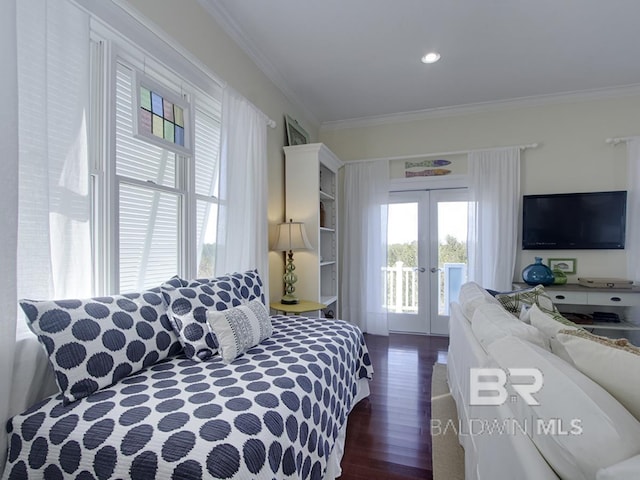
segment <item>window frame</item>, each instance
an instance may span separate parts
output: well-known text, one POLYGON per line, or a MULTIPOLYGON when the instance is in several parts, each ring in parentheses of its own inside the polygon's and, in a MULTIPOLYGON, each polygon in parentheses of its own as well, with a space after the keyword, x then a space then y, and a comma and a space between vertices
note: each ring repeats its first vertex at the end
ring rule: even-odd
MULTIPOLYGON (((190 71, 179 77, 171 69, 100 22, 92 21, 91 30, 91 111, 89 115, 89 135, 92 212, 91 226, 93 254, 94 294, 101 295, 120 293, 120 186, 124 184, 179 195, 177 227, 178 231, 177 274, 186 278, 194 278, 198 273, 197 203, 202 200, 220 207, 219 197, 196 193, 195 170, 196 152, 195 129, 196 110, 200 109, 217 123, 217 128, 221 129, 221 88, 212 79, 205 90, 199 87, 202 83, 202 78, 189 78, 190 71), (176 155, 175 181, 172 187, 129 177, 116 173, 116 73, 118 62, 133 70, 133 88, 136 88, 139 73, 161 85, 163 80, 180 86, 181 93, 187 96, 191 106, 191 143, 194 155, 185 155, 162 146, 176 155)), ((220 156, 218 152, 216 181, 220 176, 220 156)), ((131 133, 135 139, 135 129, 131 133)))

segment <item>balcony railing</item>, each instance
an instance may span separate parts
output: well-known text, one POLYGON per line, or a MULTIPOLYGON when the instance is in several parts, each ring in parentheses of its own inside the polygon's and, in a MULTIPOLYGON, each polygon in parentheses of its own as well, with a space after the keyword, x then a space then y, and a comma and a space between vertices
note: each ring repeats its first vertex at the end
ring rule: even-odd
MULTIPOLYGON (((386 303, 384 307, 387 311, 399 313, 417 313, 419 296, 418 287, 418 269, 414 267, 404 267, 403 262, 399 261, 392 267, 383 267, 383 278, 386 303)), ((439 305, 438 312, 442 315, 448 315, 450 302, 457 301, 460 287, 466 280, 466 263, 444 263, 438 272, 438 299, 439 305)))

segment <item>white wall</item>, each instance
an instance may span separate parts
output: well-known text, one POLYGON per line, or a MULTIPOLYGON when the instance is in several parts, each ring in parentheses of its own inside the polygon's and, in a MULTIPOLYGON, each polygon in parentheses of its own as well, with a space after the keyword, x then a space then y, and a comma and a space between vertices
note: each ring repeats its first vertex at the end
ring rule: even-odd
MULTIPOLYGON (((200 5, 196 0, 128 0, 128 3, 158 26, 196 57, 214 73, 253 103, 277 123, 276 129, 268 129, 268 216, 271 246, 276 225, 284 220, 284 155, 282 149, 285 137, 284 115, 288 114, 297 119, 310 134, 312 142, 317 138, 317 127, 305 121, 302 114, 262 72, 244 52, 200 5)), ((284 260, 281 254, 271 252, 269 281, 271 299, 279 299, 282 293, 282 279, 284 260)))
MULTIPOLYGON (((540 142, 540 148, 524 151, 522 159, 522 194, 553 193, 626 189, 626 152, 624 144, 614 147, 605 144, 606 137, 640 135, 640 95, 631 96, 526 107, 507 107, 481 113, 462 114, 366 127, 321 130, 320 139, 344 161, 368 158, 380 158, 533 143, 540 142)), ((602 251, 519 251, 516 267, 516 279, 524 267, 533 261, 534 256, 569 258, 577 258, 578 276, 627 277, 625 251, 608 250, 602 251)), ((575 277, 570 277, 569 281, 576 281, 575 277)))

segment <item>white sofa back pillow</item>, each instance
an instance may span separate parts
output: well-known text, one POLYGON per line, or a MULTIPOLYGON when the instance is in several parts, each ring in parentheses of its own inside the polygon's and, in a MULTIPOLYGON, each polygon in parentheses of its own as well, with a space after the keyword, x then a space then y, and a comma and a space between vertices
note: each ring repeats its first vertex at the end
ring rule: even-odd
POLYGON ((496 299, 485 289, 475 282, 467 282, 461 286, 458 299, 465 316, 470 322, 478 306, 485 304, 494 304, 500 306, 500 302, 496 299))
POLYGON ((549 351, 549 346, 548 341, 542 333, 536 328, 521 321, 505 310, 502 306, 490 303, 479 305, 476 309, 471 324, 472 330, 477 339, 486 350, 488 346, 496 340, 503 337, 512 335, 533 343, 549 351))
MULTIPOLYGON (((508 404, 518 419, 523 422, 533 422, 527 432, 538 449, 560 478, 570 480, 595 480, 598 471, 628 459, 640 453, 640 423, 617 401, 605 390, 586 376, 550 352, 515 337, 504 337, 489 345, 489 353, 502 369, 517 368, 538 368, 544 377, 541 389, 534 396, 540 405, 531 405, 522 398, 508 404), (565 433, 540 430, 536 426, 540 421, 548 425, 550 421, 562 426, 565 433)), ((507 389, 510 394, 516 394, 511 385, 512 377, 508 377, 507 389)))

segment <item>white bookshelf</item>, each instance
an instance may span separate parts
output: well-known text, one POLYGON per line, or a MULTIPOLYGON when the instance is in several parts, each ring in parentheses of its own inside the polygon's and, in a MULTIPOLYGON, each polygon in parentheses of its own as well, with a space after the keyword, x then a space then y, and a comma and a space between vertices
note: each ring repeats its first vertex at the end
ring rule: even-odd
POLYGON ((285 147, 285 201, 286 219, 303 222, 313 250, 293 252, 298 281, 295 285, 298 298, 322 303, 328 306, 323 313, 331 310, 336 318, 339 316, 338 285, 339 252, 338 243, 338 170, 343 164, 323 143, 285 147), (321 226, 320 202, 324 205, 325 223, 321 226))

